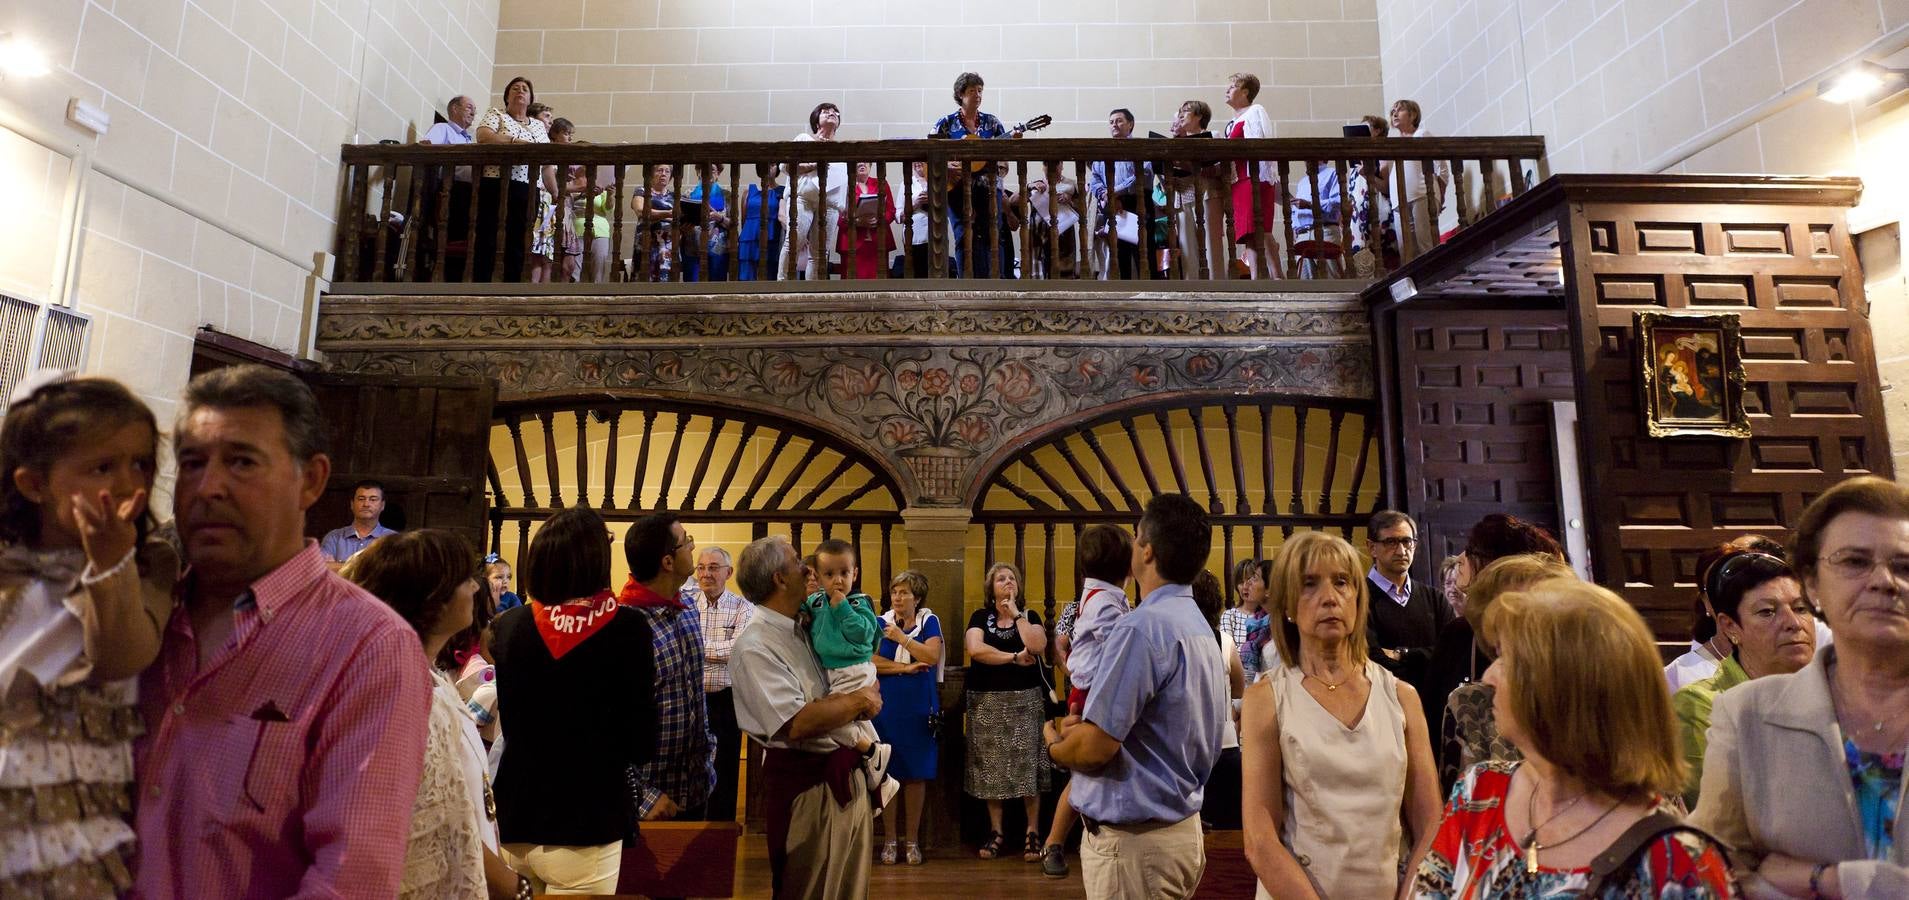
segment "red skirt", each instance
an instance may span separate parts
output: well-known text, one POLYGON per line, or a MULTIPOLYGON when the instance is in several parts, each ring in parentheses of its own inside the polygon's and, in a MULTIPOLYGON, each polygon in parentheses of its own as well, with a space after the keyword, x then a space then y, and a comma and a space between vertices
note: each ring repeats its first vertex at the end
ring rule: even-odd
POLYGON ((1251 180, 1247 174, 1247 164, 1243 161, 1235 162, 1235 179, 1232 189, 1232 205, 1234 224, 1233 237, 1236 242, 1244 242, 1262 230, 1270 230, 1276 220, 1277 198, 1277 184, 1251 180), (1253 187, 1256 183, 1259 187, 1260 199, 1260 215, 1256 218, 1254 214, 1253 187))

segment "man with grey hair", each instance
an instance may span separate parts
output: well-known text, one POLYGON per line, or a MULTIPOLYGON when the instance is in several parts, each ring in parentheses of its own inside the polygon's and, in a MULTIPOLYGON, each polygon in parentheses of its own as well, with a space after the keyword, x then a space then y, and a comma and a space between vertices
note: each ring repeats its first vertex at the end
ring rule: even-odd
POLYGON ((731 656, 735 711, 741 729, 766 746, 762 769, 774 897, 867 897, 872 854, 872 809, 859 751, 836 747, 826 738, 829 731, 857 720, 872 719, 882 708, 879 687, 831 695, 827 679, 796 620, 806 593, 802 561, 786 537, 774 536, 752 542, 740 555, 738 581, 744 595, 757 609, 754 620, 736 641, 731 656))
POLYGON ((732 696, 733 683, 728 663, 736 641, 754 616, 754 606, 726 587, 734 569, 728 551, 714 546, 699 551, 694 574, 696 589, 685 592, 685 602, 699 611, 704 652, 703 681, 710 727, 715 736, 716 783, 708 803, 706 818, 710 821, 735 821, 741 737, 732 696))
POLYGON ((142 674, 138 695, 148 731, 137 747, 137 894, 149 897, 227 896, 239 888, 254 896, 394 896, 399 890, 426 745, 432 687, 417 634, 391 607, 328 569, 318 543, 305 536, 305 512, 324 491, 331 469, 319 404, 307 386, 288 372, 251 365, 214 369, 191 380, 175 428, 175 519, 189 565, 156 662, 142 674))
MULTIPOLYGON (((451 99, 446 110, 447 119, 434 124, 418 142, 424 145, 450 147, 475 143, 471 127, 476 115, 476 104, 468 96, 460 95, 451 99)), ((454 167, 448 206, 447 225, 447 239, 452 242, 463 242, 468 231, 472 184, 472 168, 468 164, 454 167)), ((463 257, 459 256, 453 259, 446 259, 446 278, 450 281, 461 280, 463 257)), ((427 224, 435 224, 436 202, 427 202, 421 212, 427 224)), ((423 240, 434 243, 436 228, 427 227, 423 240)), ((426 175, 435 182, 439 169, 430 167, 426 175)), ((433 187, 427 191, 427 198, 433 200, 438 195, 433 187)), ((423 265, 421 272, 431 272, 430 266, 423 265)), ((428 252, 424 258, 432 258, 428 252)))

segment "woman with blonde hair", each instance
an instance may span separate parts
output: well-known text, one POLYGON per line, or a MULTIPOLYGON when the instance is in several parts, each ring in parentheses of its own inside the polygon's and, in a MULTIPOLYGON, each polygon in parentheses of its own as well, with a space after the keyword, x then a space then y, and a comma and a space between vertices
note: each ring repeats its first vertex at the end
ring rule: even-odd
POLYGON ((1497 730, 1523 754, 1522 762, 1486 761, 1468 770, 1453 791, 1430 852, 1416 870, 1415 896, 1422 898, 1468 897, 1480 900, 1549 896, 1700 899, 1735 896, 1724 855, 1714 840, 1682 825, 1670 800, 1682 787, 1683 772, 1669 700, 1652 635, 1637 612, 1611 591, 1571 578, 1553 578, 1499 597, 1484 613, 1482 637, 1498 654, 1484 678, 1493 688, 1497 730))
MULTIPOLYGON (((1442 792, 1448 792, 1461 773, 1482 760, 1520 760, 1518 749, 1500 736, 1494 720, 1494 688, 1483 681, 1472 681, 1453 689, 1441 717, 1439 770, 1442 792)), ((1465 591, 1464 617, 1475 630, 1481 627, 1486 611, 1499 596, 1551 578, 1576 578, 1575 573, 1557 557, 1546 554, 1520 554, 1499 559, 1483 568, 1465 591)), ((1496 657, 1495 649, 1481 641, 1480 651, 1488 657, 1496 657)))
POLYGON ((1410 825, 1411 871, 1428 846, 1439 815, 1436 776, 1427 727, 1415 689, 1368 659, 1366 646, 1367 600, 1363 565, 1348 542, 1325 532, 1306 532, 1283 543, 1273 561, 1267 596, 1279 658, 1246 693, 1242 718, 1242 811, 1248 859, 1257 875, 1260 898, 1364 898, 1397 895, 1404 825, 1410 825))

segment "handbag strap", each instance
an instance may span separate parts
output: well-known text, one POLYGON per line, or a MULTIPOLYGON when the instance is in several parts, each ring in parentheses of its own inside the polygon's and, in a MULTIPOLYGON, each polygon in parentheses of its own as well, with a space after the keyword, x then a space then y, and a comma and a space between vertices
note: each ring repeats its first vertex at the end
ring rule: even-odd
POLYGON ((1659 810, 1636 821, 1604 850, 1592 860, 1590 876, 1581 897, 1598 898, 1606 886, 1627 884, 1634 878, 1637 856, 1649 845, 1664 835, 1675 832, 1691 832, 1722 852, 1722 845, 1706 832, 1687 823, 1678 816, 1659 810))

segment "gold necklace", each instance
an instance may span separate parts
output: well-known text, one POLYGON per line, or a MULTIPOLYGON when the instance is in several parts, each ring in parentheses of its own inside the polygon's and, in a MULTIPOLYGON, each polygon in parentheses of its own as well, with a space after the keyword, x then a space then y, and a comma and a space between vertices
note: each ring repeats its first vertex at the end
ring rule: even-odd
POLYGON ((1304 677, 1313 679, 1324 685, 1329 692, 1336 691, 1338 687, 1343 686, 1353 675, 1349 673, 1337 683, 1329 682, 1324 677, 1308 672, 1304 672, 1304 677))

